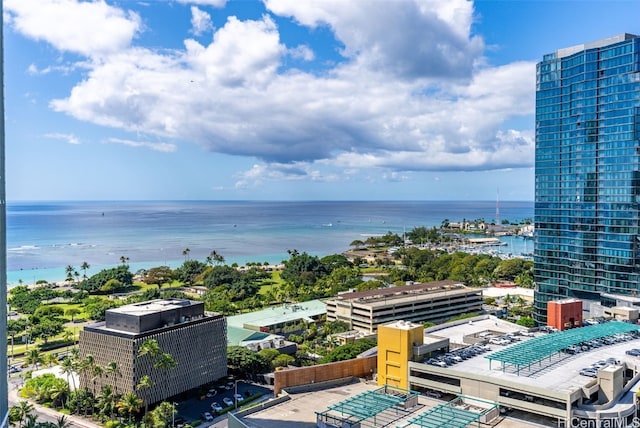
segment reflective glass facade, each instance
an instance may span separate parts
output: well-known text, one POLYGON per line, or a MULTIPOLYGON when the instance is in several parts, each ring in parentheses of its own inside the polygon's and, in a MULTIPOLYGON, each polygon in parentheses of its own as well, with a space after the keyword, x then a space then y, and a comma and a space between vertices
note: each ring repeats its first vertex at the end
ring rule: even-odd
POLYGON ((624 35, 578 47, 563 49, 545 56, 537 66, 536 99, 535 202, 535 246, 534 255, 536 288, 534 316, 537 323, 546 324, 546 301, 569 297, 600 300, 600 292, 638 296, 640 270, 640 36, 624 35))

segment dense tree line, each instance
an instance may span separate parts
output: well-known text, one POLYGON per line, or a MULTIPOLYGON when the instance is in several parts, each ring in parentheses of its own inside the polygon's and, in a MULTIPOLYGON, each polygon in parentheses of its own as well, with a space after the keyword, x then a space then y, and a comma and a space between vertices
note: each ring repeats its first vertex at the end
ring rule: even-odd
POLYGON ((444 251, 420 249, 413 247, 399 249, 398 254, 401 263, 406 269, 391 268, 387 269, 391 282, 417 281, 424 282, 447 280, 460 281, 470 286, 484 286, 497 281, 510 281, 524 287, 533 288, 533 261, 518 258, 503 260, 498 257, 484 254, 474 255, 462 252, 449 253, 444 251))

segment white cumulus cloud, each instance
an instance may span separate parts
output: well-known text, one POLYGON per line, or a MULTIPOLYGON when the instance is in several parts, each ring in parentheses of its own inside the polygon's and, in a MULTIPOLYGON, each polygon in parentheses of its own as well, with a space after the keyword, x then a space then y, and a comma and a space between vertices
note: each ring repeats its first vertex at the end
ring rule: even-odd
MULTIPOLYGON (((52 109, 80 120, 134 133, 137 137, 110 142, 171 152, 180 144, 196 143, 208 151, 259 159, 255 166, 236 177, 240 188, 271 180, 300 180, 333 181, 355 175, 356 171, 374 168, 376 176, 391 180, 410 179, 409 171, 489 170, 532 166, 534 142, 532 128, 517 129, 512 120, 533 115, 536 64, 524 61, 492 67, 483 63, 484 40, 471 32, 473 3, 462 0, 448 0, 376 2, 373 8, 367 2, 264 0, 269 12, 309 28, 327 27, 341 46, 343 59, 321 73, 284 67, 288 56, 310 62, 317 60, 311 45, 304 42, 289 48, 283 43, 276 19, 268 14, 252 20, 230 16, 207 43, 186 38, 181 49, 161 50, 135 45, 135 36, 142 28, 139 15, 100 1, 42 0, 42 10, 22 0, 8 0, 5 4, 11 17, 10 27, 30 38, 43 40, 62 51, 72 51, 93 59, 101 51, 100 60, 82 62, 84 74, 67 94, 49 102, 52 109), (65 30, 61 24, 68 16, 83 17, 89 12, 88 22, 65 30), (171 141, 167 143, 142 143, 137 139, 171 141)), ((200 14, 195 29, 212 23, 207 13, 193 6, 192 19, 200 14)), ((223 8, 224 2, 184 2, 223 8)))
POLYGON ((140 17, 135 13, 109 5, 104 1, 89 2, 73 0, 40 0, 36 1, 14 0, 4 0, 4 6, 10 24, 27 37, 46 41, 61 51, 67 51, 81 54, 90 57, 118 51, 129 46, 132 40, 141 27, 140 17))
POLYGON ((192 16, 191 21, 192 29, 192 33, 196 35, 200 35, 205 32, 213 29, 213 24, 210 15, 197 7, 192 5, 191 10, 192 16))

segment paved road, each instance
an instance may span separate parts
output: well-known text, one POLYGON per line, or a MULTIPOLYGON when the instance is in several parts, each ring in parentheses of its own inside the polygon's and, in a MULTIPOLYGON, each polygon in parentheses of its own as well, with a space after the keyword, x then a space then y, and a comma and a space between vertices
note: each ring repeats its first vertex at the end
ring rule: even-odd
MULTIPOLYGON (((51 422, 56 423, 58 418, 63 415, 55 410, 42 406, 34 402, 30 403, 34 405, 35 413, 39 422, 51 422)), ((8 378, 8 397, 9 407, 21 401, 25 400, 18 395, 18 390, 22 383, 22 379, 20 375, 14 376, 8 378)), ((65 419, 69 421, 71 427, 88 428, 102 428, 101 426, 89 420, 77 416, 69 415, 64 415, 65 419)))

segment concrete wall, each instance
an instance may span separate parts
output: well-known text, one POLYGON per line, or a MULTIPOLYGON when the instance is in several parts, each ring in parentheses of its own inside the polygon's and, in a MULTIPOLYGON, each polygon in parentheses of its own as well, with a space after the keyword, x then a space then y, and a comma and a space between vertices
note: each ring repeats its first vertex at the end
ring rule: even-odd
POLYGON ((378 349, 377 353, 378 357, 377 369, 378 373, 378 385, 381 386, 386 384, 408 389, 408 361, 413 360, 413 347, 418 346, 423 344, 423 325, 408 323, 402 321, 378 326, 378 349))
POLYGON ((582 326, 582 301, 573 299, 569 300, 548 301, 547 305, 547 325, 554 327, 560 331, 576 327, 582 326))
POLYGON ((361 378, 371 376, 376 369, 377 363, 377 356, 358 358, 339 362, 307 367, 289 369, 275 372, 274 395, 278 395, 283 389, 288 387, 308 384, 353 376, 361 378))

